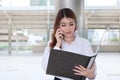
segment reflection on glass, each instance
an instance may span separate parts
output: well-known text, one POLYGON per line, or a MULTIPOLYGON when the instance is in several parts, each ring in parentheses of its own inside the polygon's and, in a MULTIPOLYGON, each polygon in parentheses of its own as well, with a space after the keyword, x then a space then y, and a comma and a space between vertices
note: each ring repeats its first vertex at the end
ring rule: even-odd
POLYGON ((23 29, 21 30, 13 31, 12 39, 13 37, 14 41, 12 41, 12 49, 15 50, 15 49, 20 50, 31 50, 33 45, 40 45, 40 42, 46 42, 47 40, 47 30, 45 29, 23 29))
MULTIPOLYGON (((24 7, 37 6, 47 6, 47 1, 49 0, 0 0, 0 6, 3 7, 24 7)), ((54 2, 54 0, 50 0, 50 4, 51 6, 55 5, 54 2)))
MULTIPOLYGON (((110 30, 107 32, 106 33, 103 38, 102 45, 108 45, 112 44, 116 45, 120 44, 119 31, 120 30, 115 29, 114 30, 110 30)), ((100 43, 99 42, 101 39, 105 31, 105 29, 89 29, 88 32, 88 40, 94 44, 100 43)))
POLYGON ((118 0, 85 0, 85 5, 88 6, 117 6, 118 2, 118 0))

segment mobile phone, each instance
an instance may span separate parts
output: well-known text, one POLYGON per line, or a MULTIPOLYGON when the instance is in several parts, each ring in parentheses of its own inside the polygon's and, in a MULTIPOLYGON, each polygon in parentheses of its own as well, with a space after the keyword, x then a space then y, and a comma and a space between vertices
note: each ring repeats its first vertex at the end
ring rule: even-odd
POLYGON ((59 34, 61 35, 60 38, 63 38, 64 36, 64 34, 62 33, 59 34))
POLYGON ((64 37, 63 31, 61 29, 59 34, 60 36, 60 38, 62 38, 64 37))

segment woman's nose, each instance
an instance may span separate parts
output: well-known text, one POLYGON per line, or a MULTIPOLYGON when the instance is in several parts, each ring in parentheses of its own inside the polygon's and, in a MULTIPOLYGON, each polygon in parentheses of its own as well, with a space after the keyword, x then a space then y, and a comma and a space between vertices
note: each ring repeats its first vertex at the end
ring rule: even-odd
POLYGON ((67 24, 66 29, 69 30, 70 28, 69 24, 68 26, 67 24))

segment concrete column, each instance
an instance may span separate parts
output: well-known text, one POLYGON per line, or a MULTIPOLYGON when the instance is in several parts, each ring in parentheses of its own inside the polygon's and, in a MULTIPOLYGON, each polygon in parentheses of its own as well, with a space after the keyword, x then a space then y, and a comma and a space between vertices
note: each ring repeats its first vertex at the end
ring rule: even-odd
POLYGON ((86 37, 86 29, 85 22, 84 9, 84 0, 55 0, 56 2, 56 6, 55 4, 56 10, 57 13, 59 11, 57 10, 64 8, 68 8, 72 9, 75 13, 77 17, 77 21, 78 25, 77 23, 78 29, 78 33, 80 37, 86 37))

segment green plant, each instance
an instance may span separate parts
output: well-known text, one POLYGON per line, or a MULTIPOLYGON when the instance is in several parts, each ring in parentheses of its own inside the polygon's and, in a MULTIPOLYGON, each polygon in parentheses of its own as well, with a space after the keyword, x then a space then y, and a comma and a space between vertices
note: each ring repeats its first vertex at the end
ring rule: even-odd
POLYGON ((119 39, 116 37, 113 38, 112 39, 111 37, 110 42, 116 42, 120 41, 120 39, 119 39))

